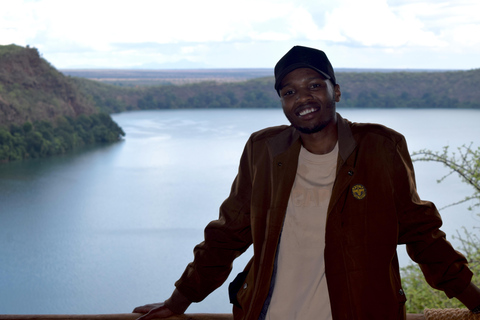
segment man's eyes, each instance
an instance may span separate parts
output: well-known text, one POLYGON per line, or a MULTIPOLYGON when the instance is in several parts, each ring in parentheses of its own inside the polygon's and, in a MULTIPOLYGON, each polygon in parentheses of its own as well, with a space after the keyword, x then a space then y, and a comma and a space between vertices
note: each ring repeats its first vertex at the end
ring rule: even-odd
POLYGON ((314 83, 309 86, 312 88, 319 88, 323 86, 323 84, 319 83, 314 83))
MULTIPOLYGON (((289 96, 296 93, 294 89, 285 89, 281 91, 281 95, 284 97, 289 96)), ((311 89, 320 89, 327 86, 323 83, 311 83, 308 87, 311 89)))
POLYGON ((288 96, 294 93, 294 91, 292 90, 285 90, 282 95, 284 96, 288 96))

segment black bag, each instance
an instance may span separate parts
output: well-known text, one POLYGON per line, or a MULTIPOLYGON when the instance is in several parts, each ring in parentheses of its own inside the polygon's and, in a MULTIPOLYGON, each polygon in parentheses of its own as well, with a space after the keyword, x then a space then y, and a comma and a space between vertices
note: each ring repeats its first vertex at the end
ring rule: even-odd
POLYGON ((230 283, 228 288, 229 294, 230 303, 240 308, 240 305, 237 299, 237 294, 241 288, 241 287, 245 280, 248 273, 248 271, 244 271, 239 273, 231 283, 230 283))

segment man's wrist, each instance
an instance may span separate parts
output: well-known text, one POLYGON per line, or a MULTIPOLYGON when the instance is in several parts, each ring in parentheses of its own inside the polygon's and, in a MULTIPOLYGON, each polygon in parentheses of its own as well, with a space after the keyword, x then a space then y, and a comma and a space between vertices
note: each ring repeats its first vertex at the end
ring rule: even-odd
POLYGON ((165 306, 169 309, 176 314, 183 314, 190 305, 192 302, 189 300, 181 293, 176 289, 175 289, 170 298, 165 301, 165 306))
POLYGON ((467 308, 473 312, 474 310, 478 310, 477 308, 479 307, 480 301, 480 289, 476 285, 471 282, 470 282, 468 286, 465 288, 463 292, 458 295, 457 294, 457 299, 464 304, 467 308))

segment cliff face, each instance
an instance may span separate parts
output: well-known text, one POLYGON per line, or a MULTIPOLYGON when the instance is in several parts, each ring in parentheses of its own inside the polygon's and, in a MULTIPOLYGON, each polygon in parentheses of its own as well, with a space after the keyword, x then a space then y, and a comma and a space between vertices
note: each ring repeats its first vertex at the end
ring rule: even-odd
POLYGON ((60 116, 68 116, 75 117, 81 114, 97 113, 93 101, 80 93, 74 81, 59 72, 40 56, 37 49, 12 45, 7 46, 0 46, 0 126, 7 126, 11 124, 22 124, 28 121, 33 122, 41 120, 51 121, 60 116))

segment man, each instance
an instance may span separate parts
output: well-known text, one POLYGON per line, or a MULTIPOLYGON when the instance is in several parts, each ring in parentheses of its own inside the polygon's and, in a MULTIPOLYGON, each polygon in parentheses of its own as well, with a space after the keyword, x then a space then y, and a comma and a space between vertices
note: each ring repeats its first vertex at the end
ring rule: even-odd
POLYGON ((252 134, 245 147, 230 195, 221 206, 219 219, 211 222, 205 229, 205 241, 195 247, 195 260, 188 265, 171 297, 164 302, 136 308, 134 312, 147 313, 142 319, 160 318, 183 313, 191 302, 199 302, 224 282, 229 274, 233 260, 253 244, 254 256, 243 272, 231 285, 234 319, 383 319, 404 319, 406 298, 401 286, 396 248, 397 244, 406 244, 408 253, 421 267, 429 284, 458 299, 474 312, 480 312, 480 290, 471 282, 472 274, 464 257, 453 249, 440 229, 441 219, 434 205, 419 199, 416 191, 413 168, 404 137, 395 131, 380 125, 352 123, 336 114, 336 102, 340 102, 341 92, 329 60, 322 51, 296 45, 275 66, 275 87, 281 99, 283 110, 292 125, 268 128, 252 134))

